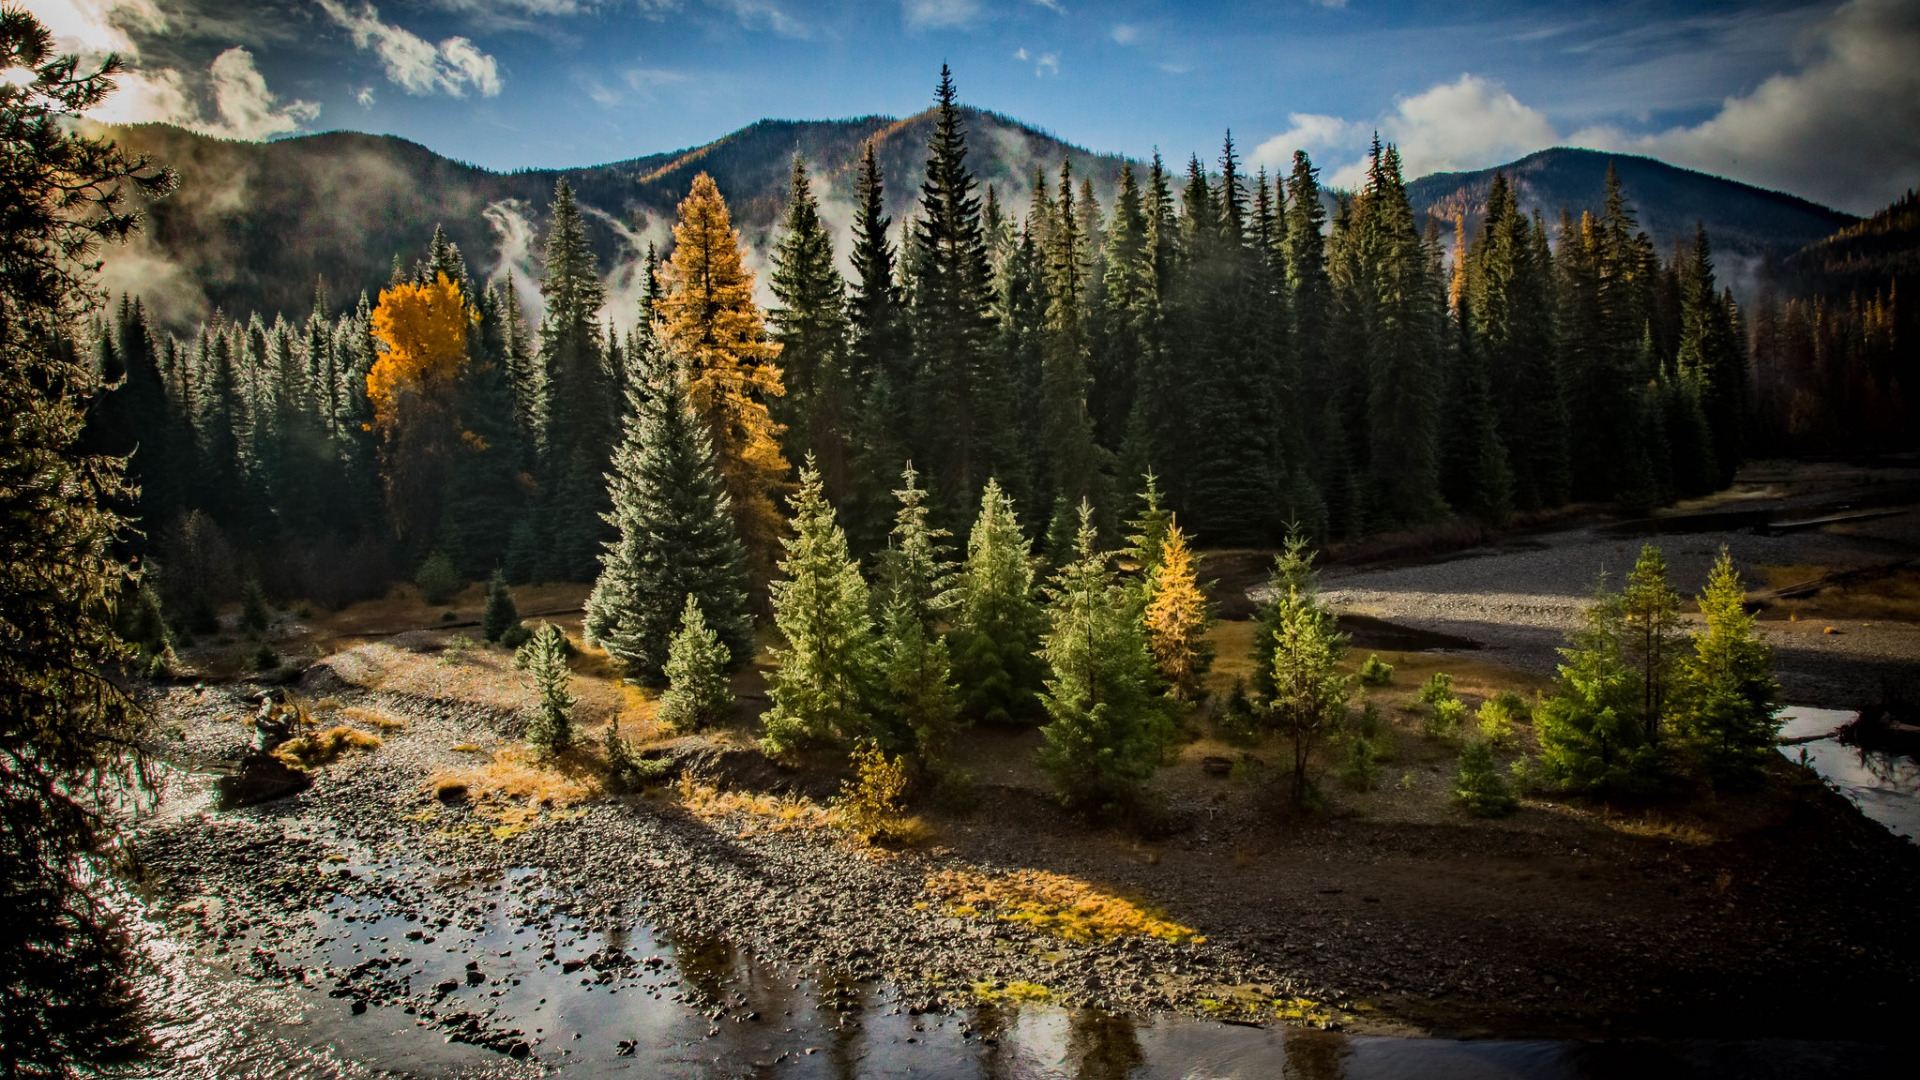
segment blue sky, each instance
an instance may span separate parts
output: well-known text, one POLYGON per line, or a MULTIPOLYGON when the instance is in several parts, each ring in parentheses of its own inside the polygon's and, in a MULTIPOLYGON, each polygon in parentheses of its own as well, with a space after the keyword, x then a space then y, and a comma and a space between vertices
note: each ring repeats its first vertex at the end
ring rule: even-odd
POLYGON ((165 119, 240 138, 341 128, 401 134, 445 154, 495 168, 590 164, 703 143, 757 119, 909 114, 927 106, 940 62, 952 63, 965 102, 1000 111, 1098 151, 1213 156, 1225 128, 1254 157, 1277 163, 1304 146, 1334 179, 1346 179, 1373 129, 1401 144, 1411 172, 1485 167, 1555 143, 1638 151, 1865 213, 1920 182, 1920 0, 1852 0, 1848 3, 1386 3, 1375 0, 1175 3, 1141 0, 383 0, 24 0, 74 50, 129 52, 137 70, 104 114, 119 119, 165 119))

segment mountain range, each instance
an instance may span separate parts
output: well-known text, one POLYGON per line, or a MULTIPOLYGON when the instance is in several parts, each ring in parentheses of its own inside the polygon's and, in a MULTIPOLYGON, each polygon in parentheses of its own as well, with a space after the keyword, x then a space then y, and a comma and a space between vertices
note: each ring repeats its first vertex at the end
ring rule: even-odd
MULTIPOLYGON (((857 164, 864 143, 874 141, 896 227, 918 199, 932 111, 901 119, 876 116, 834 121, 760 121, 700 147, 578 168, 495 172, 450 159, 399 137, 336 131, 260 143, 217 139, 161 124, 104 127, 101 133, 178 171, 179 190, 150 208, 150 228, 129 247, 107 252, 106 286, 143 296, 161 322, 189 326, 214 307, 235 313, 300 313, 312 307, 317 280, 335 308, 387 282, 394 258, 412 263, 439 224, 483 277, 510 273, 528 300, 537 305, 538 239, 557 180, 565 178, 588 216, 591 240, 607 276, 616 317, 639 297, 638 263, 647 242, 667 243, 676 205, 700 170, 713 175, 757 264, 762 266, 784 203, 794 151, 807 159, 822 211, 845 253, 857 164)), ((1798 198, 1633 156, 1556 147, 1494 169, 1423 176, 1408 186, 1416 211, 1476 219, 1495 171, 1505 171, 1516 186, 1522 206, 1548 215, 1600 208, 1608 162, 1614 163, 1642 225, 1663 251, 1704 223, 1739 290, 1738 264, 1782 259, 1855 223, 1858 219, 1798 198)), ((1025 212, 1036 168, 1055 178, 1064 157, 1108 204, 1125 157, 1093 153, 999 114, 965 111, 972 171, 1017 215, 1025 212)))

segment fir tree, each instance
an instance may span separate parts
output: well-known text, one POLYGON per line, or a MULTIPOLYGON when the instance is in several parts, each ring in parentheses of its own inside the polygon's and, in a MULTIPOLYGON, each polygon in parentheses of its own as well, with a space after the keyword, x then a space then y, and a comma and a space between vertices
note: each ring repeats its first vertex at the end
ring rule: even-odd
POLYGON ((782 409, 790 452, 811 453, 819 463, 829 500, 843 502, 850 484, 846 451, 853 411, 851 397, 857 390, 847 371, 848 320, 845 284, 834 264, 833 245, 819 214, 803 158, 795 153, 782 234, 774 252, 771 288, 779 304, 768 312, 788 391, 782 409))
POLYGON ((498 643, 520 624, 520 616, 503 572, 496 570, 488 581, 482 619, 483 638, 490 643, 498 643))
POLYGON ((996 409, 1002 406, 1000 381, 991 361, 989 312, 991 301, 990 271, 975 179, 966 164, 966 139, 951 73, 943 64, 920 209, 911 234, 910 320, 917 367, 927 381, 928 402, 920 417, 926 437, 917 459, 928 461, 934 489, 954 504, 969 500, 992 467, 992 450, 997 445, 996 409))
POLYGON ((1646 743, 1657 745, 1662 739, 1661 722, 1667 711, 1675 669, 1682 643, 1679 594, 1669 584, 1667 567, 1662 551, 1650 543, 1644 545, 1627 577, 1620 598, 1626 629, 1621 645, 1622 659, 1636 671, 1641 696, 1637 713, 1646 743))
POLYGON ((1174 518, 1173 513, 1165 507, 1155 474, 1150 471, 1144 474, 1145 485, 1139 496, 1141 506, 1137 517, 1128 523, 1132 531, 1128 537, 1126 552, 1135 562, 1144 582, 1149 582, 1161 563, 1165 546, 1174 518))
POLYGON ((1462 748, 1454 793, 1456 801, 1476 815, 1492 817, 1511 812, 1517 804, 1507 787, 1505 780, 1495 766, 1491 745, 1486 739, 1471 739, 1462 748))
POLYGON ((1284 603, 1291 596, 1299 595, 1314 601, 1319 593, 1317 575, 1313 568, 1315 553, 1306 537, 1296 530, 1290 532, 1275 563, 1266 588, 1267 598, 1257 610, 1253 646, 1253 687, 1263 701, 1270 702, 1276 692, 1272 674, 1276 636, 1283 631, 1287 610, 1284 603))
MULTIPOLYGON (((1267 722, 1292 745, 1291 798, 1295 807, 1306 807, 1313 789, 1308 772, 1312 750, 1317 742, 1338 729, 1345 719, 1350 680, 1336 671, 1347 649, 1347 637, 1335 630, 1335 618, 1313 592, 1301 590, 1297 577, 1286 582, 1286 592, 1272 603, 1273 614, 1262 621, 1261 630, 1272 624, 1271 694, 1267 703, 1267 722)), ((1301 561, 1310 565, 1311 552, 1302 554, 1301 561)))
POLYGON ((858 415, 852 438, 853 467, 845 509, 846 526, 857 551, 878 549, 888 527, 886 478, 897 474, 907 457, 907 445, 913 429, 907 405, 914 384, 911 347, 903 299, 896 276, 896 250, 889 236, 890 220, 884 211, 884 184, 871 139, 864 146, 856 186, 851 258, 854 274, 847 306, 849 321, 849 381, 858 397, 858 415))
POLYGON ((1559 666, 1559 686, 1535 711, 1536 729, 1542 750, 1542 763, 1548 778, 1568 789, 1629 793, 1646 790, 1657 782, 1661 759, 1646 739, 1647 726, 1641 718, 1643 679, 1626 660, 1625 645, 1630 629, 1621 595, 1606 591, 1604 577, 1593 601, 1584 612, 1582 626, 1569 635, 1569 645, 1560 651, 1566 662, 1559 666))
POLYGON ((1062 161, 1057 209, 1046 238, 1045 271, 1047 302, 1039 401, 1041 414, 1040 433, 1046 456, 1046 489, 1057 503, 1075 504, 1098 497, 1103 457, 1094 442, 1092 424, 1087 407, 1089 350, 1085 288, 1088 277, 1088 246, 1076 208, 1070 165, 1062 161))
POLYGON ((681 625, 672 638, 665 667, 666 687, 661 696, 657 719, 679 731, 696 731, 724 719, 732 712, 735 701, 728 678, 731 656, 728 649, 707 625, 696 598, 689 593, 681 618, 681 625))
POLYGON ((1699 598, 1706 629, 1693 637, 1693 655, 1682 660, 1676 695, 1678 731, 1696 759, 1716 782, 1748 783, 1763 763, 1772 758, 1781 723, 1779 716, 1779 687, 1773 675, 1771 647, 1756 633, 1755 617, 1745 609, 1745 590, 1724 547, 1699 598))
POLYGON ((606 366, 599 317, 606 296, 573 194, 563 177, 557 183, 544 253, 546 275, 539 288, 547 304, 539 332, 540 403, 531 411, 544 425, 539 444, 544 452, 540 476, 544 490, 542 555, 550 576, 573 576, 607 535, 601 521, 606 509, 604 492, 594 481, 604 470, 618 429, 613 385, 606 366))
POLYGON ((772 708, 765 714, 763 744, 771 754, 785 753, 807 743, 829 740, 849 741, 869 734, 875 645, 868 590, 827 499, 819 474, 810 460, 802 469, 799 490, 790 500, 792 537, 783 541, 788 557, 778 565, 783 577, 772 584, 773 617, 785 644, 771 653, 775 667, 768 680, 772 708))
POLYGON ((888 548, 881 556, 877 597, 881 628, 878 647, 883 686, 884 714, 892 728, 890 742, 905 744, 909 737, 925 762, 945 758, 956 730, 960 701, 951 676, 951 660, 947 641, 938 633, 938 622, 958 600, 953 587, 954 571, 941 540, 949 534, 930 525, 925 492, 917 486, 917 474, 909 463, 902 475, 903 487, 895 492, 900 505, 888 548))
POLYGON ((753 297, 753 275, 744 265, 739 235, 731 226, 728 209, 712 178, 701 172, 680 205, 673 256, 659 272, 664 293, 658 304, 660 338, 678 362, 685 366, 691 400, 706 423, 739 534, 748 551, 749 563, 764 580, 782 525, 774 502, 789 468, 777 441, 782 429, 771 417, 768 401, 784 394, 779 343, 768 339, 762 314, 753 297))
POLYGON ((966 714, 977 719, 1005 722, 1030 716, 1041 675, 1033 656, 1041 616, 1033 599, 1033 568, 1030 544, 1021 529, 1011 500, 991 478, 981 498, 981 509, 972 528, 958 586, 960 595, 952 635, 958 684, 964 690, 966 714))
POLYGON ((635 679, 652 686, 661 682, 672 636, 690 594, 737 666, 752 652, 746 562, 713 458, 704 423, 692 410, 683 380, 667 371, 651 386, 633 392, 625 436, 615 454, 608 480, 613 508, 608 517, 619 537, 606 547, 598 580, 587 602, 587 638, 605 647, 635 679))
POLYGON ((1712 488, 1726 487, 1744 456, 1750 379, 1734 328, 1729 304, 1717 294, 1711 248, 1704 226, 1697 226, 1692 254, 1682 268, 1682 329, 1676 361, 1679 376, 1694 388, 1710 439, 1710 466, 1700 470, 1712 479, 1712 488))
POLYGON ((1041 698, 1050 720, 1041 730, 1045 742, 1036 759, 1064 803, 1071 808, 1112 812, 1136 803, 1140 785, 1154 773, 1171 727, 1153 692, 1153 664, 1133 601, 1111 572, 1107 553, 1098 550, 1091 506, 1081 503, 1074 560, 1062 567, 1049 587, 1048 630, 1042 640, 1042 653, 1051 671, 1041 698))
POLYGON ((1151 573, 1144 619, 1149 646, 1161 675, 1175 700, 1187 701, 1199 696, 1201 681, 1212 661, 1212 646, 1205 638, 1212 622, 1207 597, 1195 575, 1193 554, 1176 523, 1169 522, 1161 553, 1151 573))
POLYGON ((554 624, 544 622, 525 647, 527 657, 525 666, 538 699, 527 727, 527 743, 538 753, 545 755, 564 751, 571 746, 573 711, 578 699, 569 690, 572 677, 568 664, 569 645, 563 632, 554 624))
POLYGON ((1367 412, 1371 439, 1368 476, 1373 514, 1384 524, 1413 524, 1432 518, 1442 507, 1439 489, 1438 401, 1440 392, 1438 357, 1444 301, 1433 275, 1437 264, 1416 229, 1400 167, 1399 151, 1390 145, 1372 157, 1366 186, 1355 214, 1362 263, 1365 310, 1369 311, 1367 412))

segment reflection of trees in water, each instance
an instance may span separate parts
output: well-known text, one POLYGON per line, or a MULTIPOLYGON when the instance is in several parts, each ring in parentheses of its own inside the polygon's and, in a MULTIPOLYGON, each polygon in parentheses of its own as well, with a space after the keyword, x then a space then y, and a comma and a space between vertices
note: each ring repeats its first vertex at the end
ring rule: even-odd
POLYGON ((1345 1060, 1351 1052, 1351 1044, 1345 1035, 1308 1028, 1286 1027, 1282 1034, 1285 1059, 1282 1076, 1287 1080, 1338 1080, 1345 1076, 1345 1060))
POLYGON ((868 986, 841 973, 831 971, 819 975, 815 982, 815 1007, 822 1023, 826 1023, 829 1015, 837 1013, 837 1023, 827 1031, 827 1055, 835 1080, 853 1080, 862 1074, 865 1035, 863 1019, 870 994, 868 986))
POLYGON ((688 933, 675 936, 669 941, 675 951, 679 969, 690 988, 706 1002, 715 1003, 721 1001, 732 987, 734 970, 735 948, 730 942, 716 935, 688 933))
POLYGON ((1920 761, 1904 756, 1860 749, 1856 751, 1857 763, 1881 785, 1904 795, 1920 795, 1920 761))
POLYGON ((1007 1043, 1012 1027, 1013 1016, 997 1005, 979 1005, 968 1011, 968 1021, 979 1047, 977 1058, 982 1076, 999 1077, 1007 1075, 1009 1061, 1007 1043))
POLYGON ((1144 1062, 1133 1019, 1094 1009, 1078 1009, 1070 1012, 1066 1055, 1075 1080, 1123 1080, 1144 1062))

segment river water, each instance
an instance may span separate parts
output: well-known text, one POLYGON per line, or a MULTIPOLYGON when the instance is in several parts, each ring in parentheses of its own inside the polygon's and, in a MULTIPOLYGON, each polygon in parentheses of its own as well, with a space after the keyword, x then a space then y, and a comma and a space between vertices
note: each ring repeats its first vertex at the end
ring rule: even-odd
POLYGON ((1852 711, 1790 706, 1783 710, 1782 738, 1828 737, 1805 743, 1781 747, 1781 753, 1814 769, 1867 816, 1887 827, 1890 831, 1911 841, 1920 838, 1920 762, 1902 755, 1866 750, 1843 744, 1831 735, 1858 715, 1852 711))
MULTIPOLYGON (((465 1012, 525 1043, 525 1059, 448 1038, 446 1029, 397 1006, 355 1007, 316 972, 299 979, 239 977, 136 913, 136 933, 149 960, 139 984, 157 1019, 145 1080, 326 1080, 379 1077, 625 1080, 741 1077, 1062 1080, 1255 1080, 1444 1080, 1868 1076, 1905 1074, 1891 1047, 1796 1040, 1587 1042, 1546 1040, 1453 1040, 1359 1036, 1284 1026, 1256 1027, 1163 1015, 1134 1017, 1027 1002, 920 1016, 902 1007, 887 987, 761 963, 722 939, 674 940, 641 923, 600 930, 560 920, 544 935, 556 898, 541 870, 520 867, 492 876, 444 875, 435 884, 449 899, 480 898, 488 913, 475 927, 430 928, 414 913, 341 897, 308 916, 308 931, 278 947, 280 964, 343 969, 373 961, 412 991, 434 989, 438 1017, 465 1012), (618 952, 633 961, 603 972, 597 960, 618 952)), ((1898 833, 1920 837, 1920 770, 1911 759, 1861 752, 1828 738, 1781 750, 1816 769, 1869 816, 1898 833)), ((1824 735, 1851 719, 1852 713, 1795 707, 1786 711, 1786 737, 1824 735)), ((434 875, 437 869, 387 852, 353 860, 355 875, 434 875)), ((251 944, 242 937, 228 955, 247 956, 251 944)))

